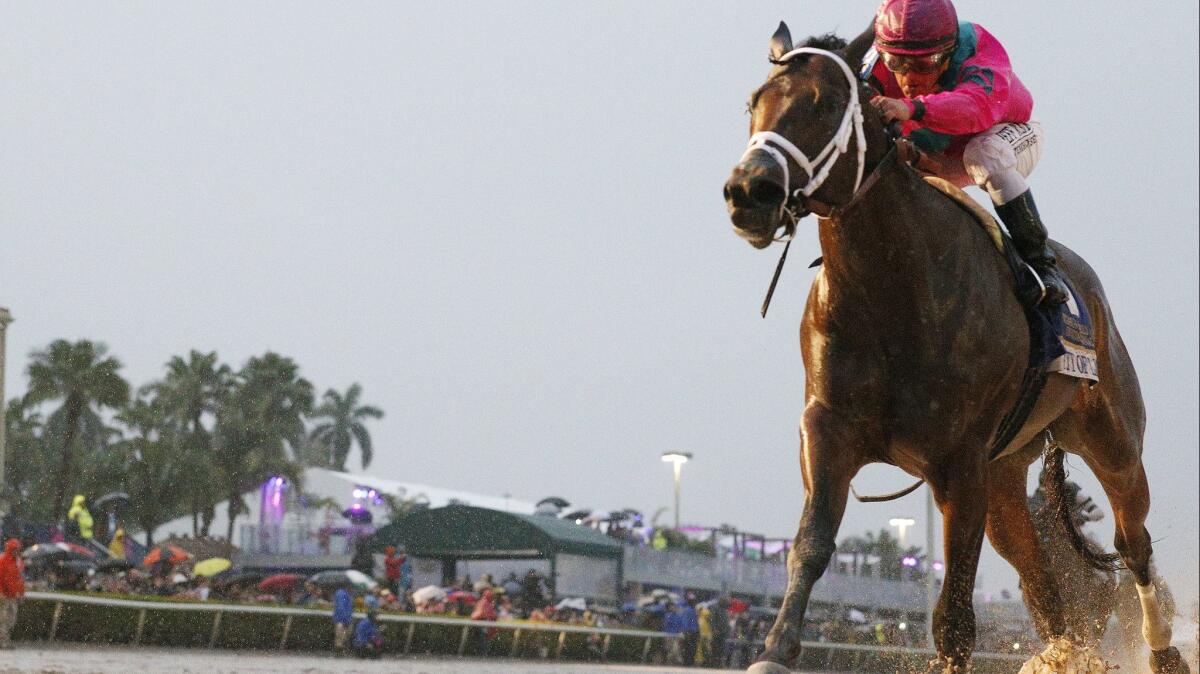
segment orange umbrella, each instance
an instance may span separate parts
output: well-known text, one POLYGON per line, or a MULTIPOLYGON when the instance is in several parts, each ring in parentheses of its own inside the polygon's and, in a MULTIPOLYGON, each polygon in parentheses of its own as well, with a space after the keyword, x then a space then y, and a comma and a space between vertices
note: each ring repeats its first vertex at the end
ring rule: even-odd
POLYGON ((173 545, 165 545, 154 547, 145 557, 142 563, 146 566, 151 566, 165 559, 168 563, 176 564, 189 559, 190 555, 182 549, 173 545))

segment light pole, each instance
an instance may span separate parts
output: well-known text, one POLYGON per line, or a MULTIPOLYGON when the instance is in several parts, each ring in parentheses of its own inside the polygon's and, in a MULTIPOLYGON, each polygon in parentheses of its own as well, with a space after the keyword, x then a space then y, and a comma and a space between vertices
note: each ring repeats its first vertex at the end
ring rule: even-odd
POLYGON ((0 507, 7 512, 7 496, 5 488, 6 438, 5 434, 6 426, 6 409, 5 386, 6 332, 7 327, 13 320, 12 315, 7 308, 0 307, 0 507))
POLYGON ((915 525, 915 520, 910 518, 893 518, 889 521, 889 525, 898 528, 898 533, 899 547, 902 555, 906 553, 906 533, 909 527, 915 525))
POLYGON ((933 616, 936 600, 934 572, 935 544, 934 500, 931 487, 927 481, 926 518, 926 556, 927 560, 926 587, 926 622, 929 647, 936 648, 933 638, 933 616))
POLYGON ((674 480, 674 527, 677 531, 680 526, 680 494, 681 466, 692 458, 692 453, 674 452, 667 452, 662 454, 661 461, 673 464, 674 480))

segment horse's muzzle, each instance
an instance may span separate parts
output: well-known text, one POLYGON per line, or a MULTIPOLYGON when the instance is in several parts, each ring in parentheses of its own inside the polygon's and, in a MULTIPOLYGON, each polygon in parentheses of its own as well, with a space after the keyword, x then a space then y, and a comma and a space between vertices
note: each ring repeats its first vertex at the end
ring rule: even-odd
POLYGON ((724 187, 724 194, 728 210, 736 232, 757 248, 764 248, 770 244, 778 228, 784 224, 781 220, 782 209, 786 196, 782 171, 776 163, 751 156, 736 166, 724 187))

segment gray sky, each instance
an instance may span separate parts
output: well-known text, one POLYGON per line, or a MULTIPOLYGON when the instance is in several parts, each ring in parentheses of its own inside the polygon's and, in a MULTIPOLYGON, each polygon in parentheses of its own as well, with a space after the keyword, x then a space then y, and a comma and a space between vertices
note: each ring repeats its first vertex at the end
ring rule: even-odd
MULTIPOLYGON (((0 304, 11 307, 9 395, 23 393, 26 355, 57 337, 103 339, 126 364, 125 373, 137 385, 159 375, 169 355, 213 349, 234 365, 269 348, 293 356, 320 389, 357 383, 389 416, 372 427, 378 455, 370 470, 389 477, 532 499, 559 493, 580 506, 652 510, 670 503, 670 469, 657 458, 666 449, 695 452, 684 476, 684 520, 792 535, 803 499, 796 456, 803 383, 796 332, 818 248, 812 221, 804 225, 766 322, 756 314, 779 250, 755 251, 731 233, 720 189, 747 140, 746 96, 767 75, 766 44, 779 19, 788 20, 796 37, 835 29, 848 36, 868 25, 875 1, 844 2, 498 3, 232 3, 8 4, 0 27, 0 223, 0 304)), ((1142 382, 1150 417, 1145 456, 1155 501, 1148 525, 1165 575, 1186 598, 1197 595, 1197 94, 1194 2, 1075 4, 961 2, 959 16, 982 24, 1002 40, 1034 98, 1049 146, 1031 183, 1053 234, 1087 258, 1102 277, 1142 382)), ((877 530, 897 515, 923 516, 920 494, 890 504, 850 506, 841 534, 877 530)), ((898 469, 873 466, 856 480, 860 490, 883 492, 909 483, 898 469)), ((980 571, 985 589, 1015 588, 1015 574, 989 548, 980 571)), ((1102 501, 1092 475, 1074 458, 1071 473, 1102 501)))

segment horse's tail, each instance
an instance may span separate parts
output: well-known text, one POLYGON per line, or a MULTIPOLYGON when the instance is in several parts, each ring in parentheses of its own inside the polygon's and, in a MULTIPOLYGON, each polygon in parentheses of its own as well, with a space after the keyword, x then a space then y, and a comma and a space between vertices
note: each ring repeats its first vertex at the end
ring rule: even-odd
POLYGON ((1072 515, 1071 504, 1066 491, 1065 451, 1057 442, 1047 442, 1047 446, 1044 456, 1044 472, 1041 486, 1046 497, 1042 509, 1050 509, 1048 513, 1059 520, 1068 535, 1068 539, 1072 547, 1088 565, 1100 571, 1115 572, 1121 569, 1120 556, 1114 553, 1105 553, 1097 551, 1094 545, 1086 540, 1077 526, 1072 515))

